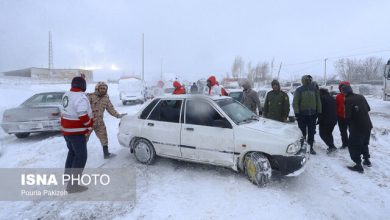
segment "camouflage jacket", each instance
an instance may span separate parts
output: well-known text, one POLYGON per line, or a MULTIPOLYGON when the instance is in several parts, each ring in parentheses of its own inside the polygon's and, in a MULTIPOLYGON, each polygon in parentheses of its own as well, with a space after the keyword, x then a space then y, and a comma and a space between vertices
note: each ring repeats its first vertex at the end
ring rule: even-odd
POLYGON ((103 96, 100 97, 96 92, 93 93, 91 93, 87 94, 89 100, 91 105, 93 116, 94 121, 94 125, 98 126, 100 124, 104 123, 103 118, 105 109, 106 110, 107 110, 109 114, 117 118, 119 118, 120 114, 116 111, 110 100, 108 95, 107 94, 103 96))

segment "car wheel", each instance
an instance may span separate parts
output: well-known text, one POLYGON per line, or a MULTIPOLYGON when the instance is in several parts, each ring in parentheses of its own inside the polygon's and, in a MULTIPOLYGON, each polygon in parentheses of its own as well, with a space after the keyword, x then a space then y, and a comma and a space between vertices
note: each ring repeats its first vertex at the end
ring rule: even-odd
POLYGON ((134 154, 135 156, 138 161, 145 164, 151 164, 154 160, 156 156, 155 150, 153 146, 150 142, 145 139, 139 139, 133 144, 134 154))
POLYGON ((15 133, 15 136, 18 138, 25 138, 29 136, 31 134, 27 132, 25 133, 15 133))
POLYGON ((244 170, 245 174, 250 181, 260 187, 264 187, 266 184, 270 182, 270 180, 272 173, 272 169, 269 161, 267 157, 264 155, 258 152, 251 152, 253 153, 248 153, 244 158, 244 170))
POLYGON ((127 101, 122 101, 122 104, 125 105, 127 104, 127 101))

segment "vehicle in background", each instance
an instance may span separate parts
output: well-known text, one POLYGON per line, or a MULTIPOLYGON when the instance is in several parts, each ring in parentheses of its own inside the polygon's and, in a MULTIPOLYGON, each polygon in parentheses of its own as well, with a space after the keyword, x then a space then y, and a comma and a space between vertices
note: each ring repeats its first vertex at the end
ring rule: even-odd
POLYGON ((131 152, 140 163, 151 164, 157 156, 227 167, 243 172, 252 183, 263 186, 270 182, 273 169, 279 171, 282 175, 295 176, 301 174, 309 158, 309 148, 297 126, 268 119, 260 118, 244 106, 230 97, 222 96, 182 95, 171 95, 153 99, 149 104, 144 106, 137 114, 123 117, 120 122, 118 140, 122 146, 129 147, 131 152))
POLYGON ((1 126, 4 131, 9 134, 14 134, 18 138, 24 138, 28 137, 31 133, 53 131, 60 131, 60 122, 62 102, 62 98, 65 92, 48 92, 46 93, 39 93, 34 95, 21 104, 19 107, 8 109, 4 111, 1 126))
POLYGON ((241 102, 241 101, 243 94, 243 90, 241 89, 227 89, 226 92, 227 90, 228 95, 234 99, 235 100, 239 102, 241 102))
POLYGON ((390 101, 390 58, 389 60, 385 66, 384 77, 384 85, 383 92, 384 90, 383 99, 385 101, 390 101))
POLYGON ((120 96, 120 100, 122 101, 123 105, 130 104, 143 104, 146 100, 146 84, 143 80, 136 78, 127 78, 125 79, 121 79, 120 78, 118 87, 120 96))
POLYGON ((285 83, 281 86, 281 90, 286 91, 290 91, 293 95, 295 91, 299 86, 303 85, 301 83, 301 82, 287 82, 289 83, 285 83))

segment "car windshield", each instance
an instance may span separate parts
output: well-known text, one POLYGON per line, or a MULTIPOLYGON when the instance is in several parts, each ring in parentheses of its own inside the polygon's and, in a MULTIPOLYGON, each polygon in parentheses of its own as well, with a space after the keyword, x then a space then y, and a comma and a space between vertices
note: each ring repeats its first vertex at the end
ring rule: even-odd
POLYGON ((31 97, 25 101, 22 105, 25 106, 39 105, 52 104, 57 104, 61 103, 62 99, 62 97, 64 93, 44 93, 42 94, 37 94, 31 97))
POLYGON ((257 115, 241 104, 233 99, 221 99, 215 101, 230 118, 237 124, 249 123, 253 121, 257 121, 259 120, 257 115))

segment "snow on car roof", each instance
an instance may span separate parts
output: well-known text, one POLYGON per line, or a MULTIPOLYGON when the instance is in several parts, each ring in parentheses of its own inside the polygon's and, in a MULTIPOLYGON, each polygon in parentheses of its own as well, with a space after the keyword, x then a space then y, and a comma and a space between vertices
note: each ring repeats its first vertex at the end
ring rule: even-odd
POLYGON ((158 98, 164 98, 162 99, 171 98, 195 98, 193 97, 208 99, 214 100, 227 99, 232 97, 226 96, 214 96, 202 95, 186 94, 178 95, 168 94, 170 95, 160 96, 155 97, 158 98))

